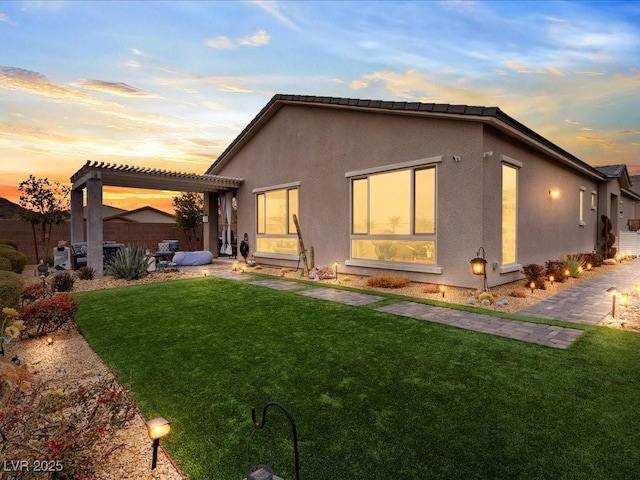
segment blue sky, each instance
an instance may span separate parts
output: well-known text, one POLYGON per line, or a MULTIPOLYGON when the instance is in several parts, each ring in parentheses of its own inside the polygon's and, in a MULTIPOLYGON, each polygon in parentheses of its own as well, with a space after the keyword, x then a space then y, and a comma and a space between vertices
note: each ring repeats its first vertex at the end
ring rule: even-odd
MULTIPOLYGON (((534 1, 316 2, 153 2, 77 1, 1 2, 0 10, 0 196, 17 201, 16 185, 31 174, 65 182, 87 159, 202 173, 275 93, 284 93, 495 106, 592 165, 623 163, 640 167, 640 2, 572 2, 534 1)), ((170 193, 105 189, 105 203, 133 209, 148 204, 170 210, 170 193)))

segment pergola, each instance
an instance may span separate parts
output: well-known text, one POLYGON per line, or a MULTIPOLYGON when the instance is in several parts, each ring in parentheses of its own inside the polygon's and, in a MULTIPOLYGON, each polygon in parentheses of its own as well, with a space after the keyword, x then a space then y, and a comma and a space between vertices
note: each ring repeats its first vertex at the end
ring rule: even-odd
POLYGON ((218 194, 237 190, 242 183, 242 179, 205 174, 202 175, 98 162, 87 161, 71 178, 72 187, 71 194, 71 243, 87 241, 87 264, 99 275, 103 275, 103 227, 102 204, 103 196, 102 189, 104 185, 159 190, 182 191, 204 193, 204 215, 209 217, 209 222, 205 224, 203 239, 204 247, 217 256, 218 220, 218 194), (87 239, 84 238, 84 223, 83 208, 85 187, 87 191, 87 239))

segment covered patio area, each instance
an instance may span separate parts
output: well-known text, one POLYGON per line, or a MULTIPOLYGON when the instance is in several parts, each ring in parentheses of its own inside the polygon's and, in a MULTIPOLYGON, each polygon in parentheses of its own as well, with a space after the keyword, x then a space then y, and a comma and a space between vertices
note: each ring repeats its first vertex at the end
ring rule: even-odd
POLYGON ((204 194, 204 215, 209 220, 204 224, 203 241, 204 249, 212 252, 217 258, 218 230, 218 200, 220 196, 237 190, 242 183, 243 179, 206 174, 202 175, 98 162, 87 161, 71 178, 72 187, 71 194, 71 243, 87 241, 87 265, 93 269, 97 275, 103 275, 103 215, 102 211, 103 195, 103 186, 111 186, 182 192, 195 192, 204 194), (85 239, 83 209, 85 200, 83 195, 86 188, 87 224, 85 239))

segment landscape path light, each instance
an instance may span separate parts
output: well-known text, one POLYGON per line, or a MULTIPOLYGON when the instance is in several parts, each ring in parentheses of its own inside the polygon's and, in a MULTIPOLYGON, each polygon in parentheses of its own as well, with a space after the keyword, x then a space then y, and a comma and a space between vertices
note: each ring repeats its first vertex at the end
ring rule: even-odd
POLYGON ((616 302, 617 292, 617 288, 615 287, 611 287, 607 289, 607 293, 608 292, 612 294, 612 308, 611 312, 612 318, 616 319, 615 318, 616 302))
POLYGON ((629 294, 628 292, 625 292, 621 293, 621 305, 625 307, 628 307, 629 303, 629 294))
POLYGON ((165 418, 160 417, 147 421, 146 425, 149 438, 153 440, 153 448, 151 469, 154 470, 157 465, 157 457, 160 439, 165 436, 170 432, 170 424, 165 418))

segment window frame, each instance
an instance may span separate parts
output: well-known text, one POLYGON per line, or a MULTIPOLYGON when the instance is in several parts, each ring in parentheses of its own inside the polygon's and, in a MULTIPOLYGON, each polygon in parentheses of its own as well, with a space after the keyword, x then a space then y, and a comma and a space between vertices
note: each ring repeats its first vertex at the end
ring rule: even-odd
POLYGON ((437 218, 438 204, 437 200, 438 180, 438 171, 437 164, 441 162, 443 157, 439 156, 380 167, 346 173, 345 177, 349 178, 350 198, 349 212, 350 258, 344 263, 348 265, 392 269, 441 274, 443 269, 437 265, 437 218), (401 171, 409 171, 409 190, 409 234, 371 234, 371 217, 370 176, 401 171), (354 241, 363 240, 391 240, 433 242, 432 257, 432 263, 424 263, 357 258, 353 257, 353 251, 354 241), (433 233, 416 233, 416 172, 433 169, 433 233), (365 232, 360 228, 356 234, 356 229, 354 211, 355 206, 354 184, 361 180, 367 180, 365 187, 367 199, 362 210, 366 210, 366 219, 365 232))
POLYGON ((518 247, 519 235, 518 225, 519 219, 519 200, 520 190, 519 185, 520 171, 524 163, 505 155, 501 155, 500 171, 501 187, 501 214, 500 237, 500 265, 499 272, 503 274, 521 271, 522 266, 518 261, 518 255, 519 251, 518 247), (515 250, 514 257, 514 262, 504 262, 504 234, 505 230, 503 222, 504 210, 504 167, 512 168, 516 174, 515 183, 516 187, 515 198, 515 224, 514 235, 515 233, 514 246, 515 250))
POLYGON ((299 257, 299 245, 297 241, 297 232, 293 220, 293 214, 298 214, 299 210, 300 186, 301 182, 292 182, 290 183, 253 189, 254 198, 255 218, 256 252, 253 254, 258 257, 269 258, 288 259, 297 260, 299 257), (284 218, 284 233, 267 233, 267 194, 284 190, 285 211, 284 218), (257 249, 261 239, 267 239, 276 240, 280 239, 289 241, 296 240, 296 254, 271 252, 257 249), (296 191, 295 199, 297 204, 293 210, 291 206, 292 192, 296 191))

